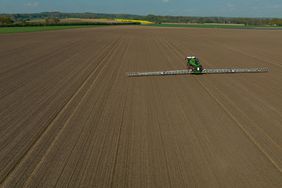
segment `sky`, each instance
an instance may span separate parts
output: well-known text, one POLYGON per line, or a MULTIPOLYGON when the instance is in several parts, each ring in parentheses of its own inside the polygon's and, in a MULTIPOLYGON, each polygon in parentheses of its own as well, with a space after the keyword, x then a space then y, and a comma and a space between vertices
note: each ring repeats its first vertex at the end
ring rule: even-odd
POLYGON ((53 11, 68 12, 82 12, 105 13, 121 13, 143 15, 153 14, 156 15, 191 16, 213 16, 236 17, 277 17, 282 18, 282 0, 0 0, 0 13, 29 13, 53 11))

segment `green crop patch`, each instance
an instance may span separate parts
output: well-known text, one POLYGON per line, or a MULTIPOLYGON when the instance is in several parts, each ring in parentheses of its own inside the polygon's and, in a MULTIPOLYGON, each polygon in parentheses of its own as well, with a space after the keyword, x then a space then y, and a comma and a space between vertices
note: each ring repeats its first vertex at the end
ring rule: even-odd
POLYGON ((33 26, 15 27, 0 27, 0 33, 14 33, 31 32, 38 32, 43 31, 58 30, 71 29, 78 28, 95 27, 99 26, 97 25, 84 25, 78 26, 80 25, 77 25, 73 26, 33 26))
POLYGON ((277 27, 271 26, 255 26, 249 25, 251 26, 247 26, 240 24, 177 24, 171 23, 173 24, 169 24, 163 23, 165 24, 149 24, 146 26, 164 27, 171 27, 188 28, 213 28, 238 29, 271 29, 276 30, 274 29, 281 30, 282 28, 282 27, 276 26, 277 27))

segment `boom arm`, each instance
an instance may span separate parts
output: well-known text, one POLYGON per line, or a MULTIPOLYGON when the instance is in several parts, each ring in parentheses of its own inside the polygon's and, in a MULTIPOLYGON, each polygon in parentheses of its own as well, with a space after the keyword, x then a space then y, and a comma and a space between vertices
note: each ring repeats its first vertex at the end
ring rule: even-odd
MULTIPOLYGON (((217 74, 236 73, 258 73, 267 72, 270 70, 267 68, 215 68, 211 69, 203 69, 201 73, 202 74, 217 74)), ((152 76, 157 76, 176 75, 195 74, 193 70, 189 69, 184 69, 186 70, 176 70, 164 71, 146 72, 129 72, 127 75, 130 77, 152 76)))

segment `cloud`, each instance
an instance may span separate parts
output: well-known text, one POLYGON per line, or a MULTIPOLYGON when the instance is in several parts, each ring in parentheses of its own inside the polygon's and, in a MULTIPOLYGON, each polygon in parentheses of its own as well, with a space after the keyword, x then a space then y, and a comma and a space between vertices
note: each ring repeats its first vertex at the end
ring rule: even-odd
POLYGON ((27 2, 25 5, 25 6, 30 8, 34 8, 39 6, 39 2, 27 2))

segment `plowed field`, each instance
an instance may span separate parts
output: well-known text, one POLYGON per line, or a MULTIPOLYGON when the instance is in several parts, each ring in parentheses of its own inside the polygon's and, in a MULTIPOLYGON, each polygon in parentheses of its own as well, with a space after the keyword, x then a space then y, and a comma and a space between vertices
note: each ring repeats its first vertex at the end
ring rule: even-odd
POLYGON ((0 180, 2 187, 122 187, 153 187, 200 187, 204 188, 211 187, 282 188, 282 31, 214 29, 163 28, 133 26, 111 27, 0 35, 0 180), (238 67, 269 67, 271 71, 267 73, 251 74, 195 75, 132 78, 126 77, 126 72, 184 69, 186 55, 197 55, 205 68, 238 67))

